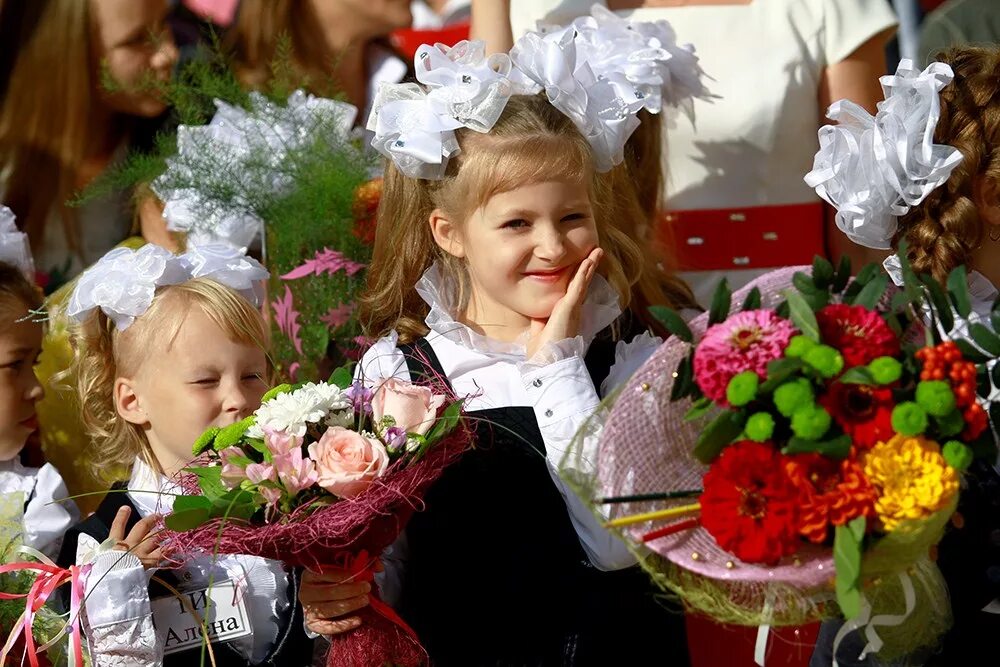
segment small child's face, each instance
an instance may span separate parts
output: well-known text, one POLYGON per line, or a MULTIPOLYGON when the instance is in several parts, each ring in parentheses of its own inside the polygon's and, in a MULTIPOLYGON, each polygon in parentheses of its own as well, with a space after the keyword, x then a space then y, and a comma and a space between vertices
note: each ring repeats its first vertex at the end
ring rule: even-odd
POLYGON ((495 195, 469 217, 460 232, 462 250, 470 274, 475 305, 481 317, 494 317, 513 323, 517 318, 546 319, 563 296, 578 266, 598 244, 598 236, 587 187, 582 184, 551 181, 524 186, 495 195))
POLYGON ((35 405, 43 395, 43 390, 34 373, 34 366, 41 349, 43 332, 40 323, 30 321, 27 309, 23 304, 13 308, 4 303, 5 322, 9 322, 0 334, 0 461, 7 461, 16 457, 24 446, 30 434, 38 428, 35 405))
POLYGON ((226 426, 246 417, 258 408, 267 386, 264 378, 267 370, 265 352, 258 347, 233 341, 197 307, 192 307, 187 314, 176 336, 166 349, 151 350, 134 378, 116 382, 116 404, 123 417, 144 427, 153 452, 164 471, 173 472, 191 460, 193 443, 207 428, 226 426))

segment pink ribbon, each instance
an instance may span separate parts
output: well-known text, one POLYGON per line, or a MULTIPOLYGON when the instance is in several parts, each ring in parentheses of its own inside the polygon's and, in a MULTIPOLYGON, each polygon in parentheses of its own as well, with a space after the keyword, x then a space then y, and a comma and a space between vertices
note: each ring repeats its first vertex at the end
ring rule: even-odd
POLYGON ((84 593, 83 577, 91 566, 71 566, 67 569, 57 567, 46 557, 44 562, 18 562, 0 566, 0 574, 21 571, 28 571, 38 573, 29 592, 25 594, 15 594, 0 592, 0 599, 11 600, 25 598, 25 611, 15 624, 10 635, 0 654, 0 665, 4 663, 19 634, 23 634, 25 648, 32 667, 38 667, 37 653, 46 650, 62 637, 66 631, 70 634, 76 666, 82 667, 83 663, 81 634, 80 629, 80 614, 84 593), (71 597, 70 618, 58 636, 36 651, 32 629, 35 615, 46 603, 55 590, 68 581, 71 586, 71 597))

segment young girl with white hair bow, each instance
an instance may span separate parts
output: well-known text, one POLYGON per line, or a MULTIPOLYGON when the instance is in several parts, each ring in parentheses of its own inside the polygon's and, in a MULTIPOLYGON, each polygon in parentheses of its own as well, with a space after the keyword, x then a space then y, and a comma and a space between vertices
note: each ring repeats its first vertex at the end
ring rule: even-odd
POLYGON ((99 474, 118 481, 92 516, 67 532, 59 565, 90 564, 86 583, 86 632, 94 665, 179 665, 199 661, 208 641, 217 665, 309 665, 312 659, 312 642, 305 633, 334 634, 356 627, 360 619, 345 616, 367 604, 368 583, 341 583, 337 573, 297 575, 278 562, 249 556, 195 557, 178 569, 162 570, 156 536, 162 514, 170 512, 176 496, 183 493, 176 477, 192 457, 192 445, 206 428, 232 424, 256 410, 267 387, 267 330, 259 309, 266 269, 240 251, 224 245, 197 246, 178 257, 152 244, 136 250, 114 249, 81 276, 66 311, 78 324, 74 332, 75 368, 83 419, 94 446, 86 453, 99 474))

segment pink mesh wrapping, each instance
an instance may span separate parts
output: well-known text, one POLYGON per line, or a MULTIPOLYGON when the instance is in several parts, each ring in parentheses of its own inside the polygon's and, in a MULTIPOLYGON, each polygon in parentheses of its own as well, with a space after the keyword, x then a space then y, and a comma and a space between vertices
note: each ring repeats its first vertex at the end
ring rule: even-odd
MULTIPOLYGON (((699 489, 707 467, 691 456, 694 444, 706 421, 685 422, 684 416, 691 406, 691 401, 670 402, 674 371, 678 364, 689 352, 689 344, 671 337, 633 377, 618 396, 604 426, 597 455, 597 475, 595 489, 602 497, 699 489)), ((726 582, 786 584, 798 589, 818 588, 827 583, 834 573, 830 550, 803 545, 796 557, 783 559, 776 567, 744 563, 719 547, 707 531, 701 527, 655 540, 647 544, 650 549, 680 567, 702 576, 726 582)), ((738 309, 753 286, 761 291, 763 308, 774 308, 784 298, 780 292, 791 287, 791 278, 796 271, 809 271, 811 267, 791 267, 767 274, 733 294, 732 309, 738 309)), ((611 518, 691 503, 691 498, 679 500, 619 504, 611 506, 611 518)), ((706 312, 688 323, 697 341, 706 329, 708 316, 706 312)), ((640 544, 642 534, 665 523, 639 524, 626 533, 640 544)))
MULTIPOLYGON (((166 559, 179 567, 191 553, 253 555, 320 572, 327 566, 337 566, 351 561, 362 552, 377 556, 394 542, 414 512, 422 509, 423 496, 448 465, 456 461, 470 444, 472 434, 461 427, 432 447, 418 463, 409 465, 398 463, 357 498, 341 501, 313 512, 302 508, 280 522, 264 525, 253 525, 241 521, 217 519, 190 531, 180 532, 165 531, 162 549, 166 559)), ((410 667, 426 663, 427 656, 421 645, 399 626, 371 608, 360 611, 363 623, 358 629, 333 637, 327 660, 328 667, 348 667, 389 664, 410 667)))

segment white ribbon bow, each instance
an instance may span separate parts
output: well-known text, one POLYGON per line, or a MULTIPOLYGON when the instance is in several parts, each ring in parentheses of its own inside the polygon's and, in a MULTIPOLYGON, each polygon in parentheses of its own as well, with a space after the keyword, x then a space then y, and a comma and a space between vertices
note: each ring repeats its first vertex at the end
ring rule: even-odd
POLYGON ((35 281, 35 269, 28 236, 18 229, 15 222, 16 217, 9 207, 0 205, 0 260, 18 268, 33 285, 35 281))
POLYGON ((839 124, 825 126, 819 130, 820 149, 815 156, 813 169, 805 177, 805 182, 837 209, 836 224, 855 243, 877 249, 888 249, 897 228, 897 217, 905 214, 948 179, 951 172, 962 160, 962 154, 952 146, 933 144, 933 135, 940 116, 940 92, 954 77, 948 64, 934 62, 919 73, 909 59, 900 62, 895 75, 884 76, 880 79, 885 97, 874 117, 857 104, 846 100, 835 101, 826 115, 839 124))
POLYGON ((609 72, 599 79, 578 50, 575 26, 544 33, 527 33, 517 41, 511 52, 511 58, 517 68, 544 90, 551 104, 570 118, 591 146, 597 171, 605 172, 623 161, 625 143, 640 123, 636 115, 645 104, 645 94, 630 82, 622 72, 609 72))
POLYGON ((240 250, 224 244, 194 247, 179 257, 155 244, 148 244, 136 250, 115 247, 80 276, 67 304, 67 316, 82 322, 96 309, 100 309, 112 320, 119 331, 125 330, 150 307, 158 288, 182 283, 196 277, 207 277, 240 293, 257 308, 263 301, 263 292, 260 283, 270 275, 259 262, 247 256, 240 250))
POLYGON ((421 45, 415 56, 416 77, 426 88, 413 84, 383 84, 378 90, 367 125, 375 134, 371 144, 378 152, 392 160, 404 175, 412 178, 443 179, 449 159, 460 151, 454 131, 462 126, 481 133, 489 132, 502 113, 514 87, 508 76, 511 70, 510 59, 502 54, 486 57, 484 41, 463 41, 453 47, 421 45))

